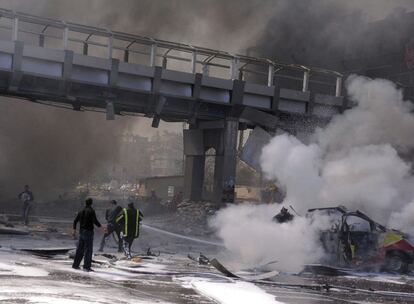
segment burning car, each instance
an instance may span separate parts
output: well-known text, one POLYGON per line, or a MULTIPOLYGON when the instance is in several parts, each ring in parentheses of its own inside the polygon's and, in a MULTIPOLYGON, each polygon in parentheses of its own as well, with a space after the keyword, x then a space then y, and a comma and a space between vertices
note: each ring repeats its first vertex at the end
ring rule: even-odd
POLYGON ((331 208, 316 208, 308 210, 307 217, 312 218, 319 216, 328 216, 332 225, 330 229, 321 232, 320 239, 324 248, 327 253, 327 257, 325 263, 343 267, 350 267, 362 270, 370 270, 375 269, 395 273, 404 273, 408 272, 410 266, 414 261, 414 244, 407 235, 399 231, 388 228, 376 222, 360 211, 349 212, 345 207, 333 207, 331 208))

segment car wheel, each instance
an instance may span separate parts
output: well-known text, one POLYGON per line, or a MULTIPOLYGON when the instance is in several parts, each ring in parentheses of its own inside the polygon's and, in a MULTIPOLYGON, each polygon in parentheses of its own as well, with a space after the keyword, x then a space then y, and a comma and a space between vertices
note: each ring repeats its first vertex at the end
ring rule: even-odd
POLYGON ((397 252, 390 252, 392 253, 387 254, 385 261, 384 270, 391 273, 407 273, 408 271, 409 265, 407 259, 403 253, 397 252))

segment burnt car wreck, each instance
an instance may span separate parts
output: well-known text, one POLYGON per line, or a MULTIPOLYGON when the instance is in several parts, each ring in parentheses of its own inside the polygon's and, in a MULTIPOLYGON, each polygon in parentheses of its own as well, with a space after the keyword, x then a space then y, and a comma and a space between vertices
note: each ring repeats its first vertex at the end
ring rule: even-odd
POLYGON ((332 224, 330 229, 321 231, 320 236, 320 241, 327 255, 321 263, 329 265, 350 268, 363 271, 382 271, 394 273, 407 273, 411 264, 414 262, 414 246, 408 235, 396 230, 388 228, 378 223, 359 210, 350 212, 344 207, 333 207, 331 208, 319 208, 309 209, 306 216, 312 220, 317 216, 328 216, 332 224))
MULTIPOLYGON (((360 271, 383 271, 391 273, 407 273, 410 267, 414 262, 414 242, 409 236, 400 231, 388 228, 378 223, 359 210, 355 211, 349 211, 343 206, 334 207, 314 208, 308 210, 306 216, 311 222, 318 221, 321 217, 325 217, 330 224, 330 228, 325 230, 320 231, 320 242, 326 254, 321 261, 322 265, 336 267, 349 268, 360 271)), ((281 223, 285 223, 294 220, 291 214, 286 215, 287 209, 283 208, 281 212, 272 218, 274 222, 281 223)))

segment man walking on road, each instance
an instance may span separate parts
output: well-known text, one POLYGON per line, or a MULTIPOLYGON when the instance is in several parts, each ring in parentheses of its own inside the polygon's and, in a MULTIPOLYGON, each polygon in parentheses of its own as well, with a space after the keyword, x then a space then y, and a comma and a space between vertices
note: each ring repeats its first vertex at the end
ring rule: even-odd
POLYGON ((22 216, 24 224, 25 225, 27 226, 29 223, 29 213, 32 206, 32 203, 34 199, 33 193, 30 190, 29 186, 25 184, 24 191, 19 194, 18 197, 23 203, 23 212, 22 216))
POLYGON ((122 240, 120 236, 120 230, 119 226, 115 223, 116 218, 122 211, 122 207, 118 205, 116 201, 111 199, 110 204, 111 204, 111 208, 107 209, 105 215, 105 216, 107 223, 107 228, 102 238, 99 250, 100 252, 104 252, 103 251, 105 244, 107 238, 114 232, 117 234, 118 238, 118 252, 122 252, 122 240))
POLYGON ((71 267, 78 270, 82 259, 84 258, 84 262, 83 266, 84 270, 88 271, 93 271, 91 268, 93 249, 94 225, 101 228, 101 225, 97 219, 95 211, 92 207, 93 200, 89 197, 85 202, 85 207, 82 211, 78 212, 73 224, 73 234, 75 237, 77 223, 80 222, 80 226, 79 239, 73 264, 71 267))
POLYGON ((128 259, 132 259, 131 252, 131 247, 133 242, 135 238, 138 238, 139 234, 139 229, 140 223, 143 217, 143 215, 139 210, 134 207, 134 203, 131 202, 128 204, 128 208, 124 208, 120 214, 116 219, 116 223, 122 227, 121 236, 123 243, 123 247, 125 254, 128 259))

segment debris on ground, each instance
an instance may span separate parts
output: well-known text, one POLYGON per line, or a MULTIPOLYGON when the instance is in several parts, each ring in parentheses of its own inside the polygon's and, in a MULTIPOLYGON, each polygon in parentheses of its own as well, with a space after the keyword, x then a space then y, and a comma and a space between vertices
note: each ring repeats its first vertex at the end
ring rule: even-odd
POLYGON ((74 247, 65 247, 63 248, 20 248, 19 250, 21 251, 28 252, 35 255, 44 256, 49 257, 47 256, 52 256, 66 254, 70 251, 77 249, 74 247))
POLYGON ((161 254, 159 250, 158 253, 158 254, 151 251, 151 250, 150 246, 147 250, 146 255, 149 256, 157 257, 160 256, 160 255, 161 254))
POLYGON ((193 257, 191 254, 188 254, 187 256, 188 258, 196 262, 200 265, 209 265, 210 263, 210 259, 206 257, 206 256, 201 253, 200 254, 198 258, 193 257))
POLYGON ((217 211, 217 206, 211 202, 205 201, 194 202, 190 201, 183 201, 177 205, 177 213, 181 220, 189 225, 200 223, 204 223, 206 221, 207 217, 212 215, 217 211))
POLYGON ((28 235, 29 233, 30 232, 24 229, 20 229, 12 227, 2 226, 0 226, 0 234, 17 235, 28 235))
POLYGON ((257 274, 249 274, 239 275, 231 271, 224 266, 215 258, 211 260, 210 259, 210 263, 213 267, 226 276, 232 278, 236 278, 241 279, 245 281, 256 282, 254 281, 266 280, 275 277, 279 275, 279 271, 261 272, 263 273, 257 274))
POLYGON ((142 262, 143 259, 142 258, 138 256, 133 256, 135 257, 132 257, 130 261, 135 262, 133 263, 138 263, 142 262))

